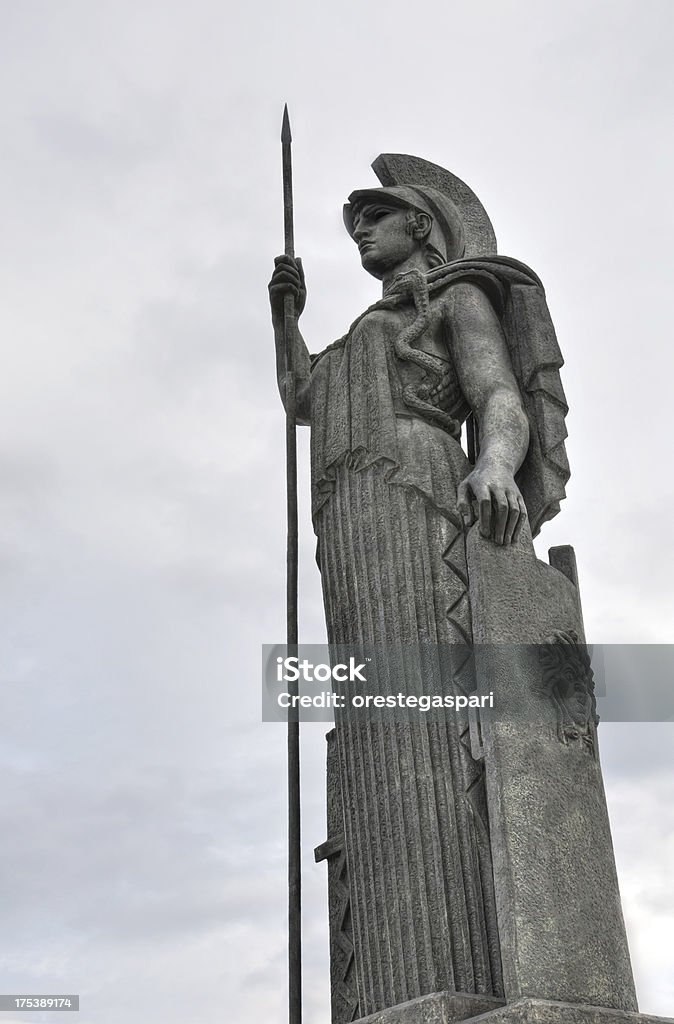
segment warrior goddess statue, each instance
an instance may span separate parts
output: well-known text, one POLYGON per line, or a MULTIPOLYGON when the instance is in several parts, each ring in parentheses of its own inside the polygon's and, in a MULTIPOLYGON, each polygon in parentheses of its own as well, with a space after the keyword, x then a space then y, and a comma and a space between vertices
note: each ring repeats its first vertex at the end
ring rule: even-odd
MULTIPOLYGON (((475 522, 486 541, 517 555, 518 542, 557 512, 568 472, 564 449, 566 407, 558 373, 561 359, 539 279, 521 262, 497 256, 493 231, 481 204, 466 185, 447 171, 418 158, 387 155, 373 165, 384 187, 354 191, 343 210, 347 230, 357 244, 363 268, 383 283, 383 297, 360 316, 345 335, 316 356, 310 356, 298 328, 295 340, 298 421, 312 427, 312 505, 330 643, 470 644, 472 632, 465 536, 475 522)), ((337 745, 354 956, 355 995, 343 1018, 351 1019, 440 990, 503 996, 503 982, 482 766, 470 750, 468 721, 458 716, 424 724, 354 723, 346 715, 337 720, 337 745)), ((300 314, 307 298, 301 261, 279 256, 269 285, 281 396, 285 386, 283 298, 290 291, 300 314)), ((441 685, 449 694, 467 686, 458 661, 441 685)))

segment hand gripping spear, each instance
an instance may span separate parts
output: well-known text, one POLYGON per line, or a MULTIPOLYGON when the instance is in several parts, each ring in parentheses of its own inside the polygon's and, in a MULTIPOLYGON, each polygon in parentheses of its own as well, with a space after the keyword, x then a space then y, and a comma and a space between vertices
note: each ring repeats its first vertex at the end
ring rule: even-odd
MULTIPOLYGON (((288 946, 289 1024, 301 1024, 302 1016, 301 987, 301 883, 299 722, 297 709, 289 709, 287 747, 288 789, 288 946)), ((295 306, 293 294, 287 291, 284 297, 284 341, 286 361, 285 396, 286 420, 287 520, 287 653, 289 657, 297 655, 298 633, 298 526, 297 503, 296 401, 295 354, 295 306)), ((294 258, 293 200, 292 187, 291 134, 287 105, 285 105, 281 132, 284 216, 285 254, 294 258)))

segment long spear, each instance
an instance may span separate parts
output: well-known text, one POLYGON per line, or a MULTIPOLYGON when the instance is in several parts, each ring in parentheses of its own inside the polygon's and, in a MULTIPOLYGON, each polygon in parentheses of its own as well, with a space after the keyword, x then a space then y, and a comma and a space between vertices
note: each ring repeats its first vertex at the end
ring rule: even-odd
MULTIPOLYGON (((302 1016, 301 971, 301 876, 299 720, 297 712, 289 709, 287 745, 288 791, 288 948, 289 1024, 301 1024, 302 1016)), ((295 306, 293 294, 287 292, 284 297, 284 339, 286 358, 285 402, 286 414, 287 522, 287 652, 289 657, 296 656, 298 639, 298 534, 297 491, 296 407, 295 348, 295 306)), ((293 202, 290 123, 286 104, 284 108, 281 136, 282 152, 285 254, 294 258, 293 202)))

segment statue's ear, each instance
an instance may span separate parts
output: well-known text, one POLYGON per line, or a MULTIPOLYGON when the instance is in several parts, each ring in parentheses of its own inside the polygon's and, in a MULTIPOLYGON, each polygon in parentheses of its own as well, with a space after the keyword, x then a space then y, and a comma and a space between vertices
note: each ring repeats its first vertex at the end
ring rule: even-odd
POLYGON ((415 224, 412 230, 412 236, 416 239, 422 240, 427 238, 430 234, 433 222, 431 217, 427 213, 420 211, 416 211, 416 219, 415 224))

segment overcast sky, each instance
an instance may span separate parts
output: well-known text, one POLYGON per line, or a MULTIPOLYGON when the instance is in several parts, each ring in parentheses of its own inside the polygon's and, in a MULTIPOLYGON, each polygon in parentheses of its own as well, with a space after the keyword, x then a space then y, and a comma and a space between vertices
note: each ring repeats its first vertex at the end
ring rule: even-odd
MULTIPOLYGON (((412 152, 448 167, 473 186, 492 216, 501 252, 524 260, 542 276, 565 359, 572 473, 567 502, 538 545, 575 544, 588 637, 606 643, 670 643, 673 619, 671 393, 672 153, 672 0, 416 2, 240 4, 136 0, 0 0, 2 371, 0 375, 0 771, 0 991, 81 993, 80 1024, 208 1024, 285 1019, 285 816, 284 727, 260 722, 260 644, 282 640, 284 628, 284 454, 266 292, 273 256, 282 249, 279 131, 283 101, 289 102, 294 134, 297 251, 303 256, 310 293, 302 328, 313 351, 334 340, 377 294, 341 224, 341 206, 351 189, 377 183, 368 165, 382 151, 412 152)), ((642 1010, 674 1016, 674 726, 606 723, 599 730, 622 894, 642 1010)), ((312 848, 323 839, 323 726, 304 728, 305 996, 307 1022, 329 1024, 325 865, 313 865, 312 848)), ((325 634, 308 508, 305 434, 302 438, 301 637, 319 643, 325 634)), ((10 1024, 42 1019, 39 1014, 3 1015, 10 1024)))

